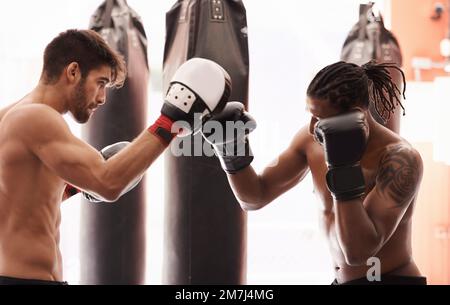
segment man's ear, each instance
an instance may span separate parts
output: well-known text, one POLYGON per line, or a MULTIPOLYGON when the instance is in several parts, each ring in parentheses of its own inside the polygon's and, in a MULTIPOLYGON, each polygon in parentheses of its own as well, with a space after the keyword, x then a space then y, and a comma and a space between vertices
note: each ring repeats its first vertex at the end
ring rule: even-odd
POLYGON ((66 78, 68 79, 69 83, 77 83, 81 77, 81 72, 79 68, 79 64, 76 62, 72 62, 67 66, 65 70, 66 78))

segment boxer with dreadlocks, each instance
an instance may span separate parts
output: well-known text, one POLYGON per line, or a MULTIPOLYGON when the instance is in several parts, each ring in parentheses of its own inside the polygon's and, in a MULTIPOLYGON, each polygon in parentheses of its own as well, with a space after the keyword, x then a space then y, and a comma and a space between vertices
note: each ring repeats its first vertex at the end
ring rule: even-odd
MULTIPOLYGON (((315 191, 320 201, 320 219, 334 263, 335 279, 334 284, 426 284, 426 279, 421 274, 413 260, 411 245, 411 221, 423 170, 422 161, 418 152, 404 139, 375 121, 369 110, 371 103, 381 117, 387 120, 398 106, 404 110, 398 96, 404 94, 405 81, 403 72, 395 65, 370 62, 362 66, 344 62, 338 62, 322 69, 311 82, 307 90, 307 109, 311 114, 310 124, 301 128, 289 146, 278 158, 276 165, 267 167, 258 175, 250 164, 253 160, 247 139, 248 132, 241 132, 220 142, 204 133, 204 137, 214 145, 233 190, 244 210, 256 210, 262 208, 299 183, 310 170, 312 175, 315 191), (397 87, 388 71, 399 70, 403 79, 403 92, 397 87), (242 149, 227 149, 231 144, 242 149)), ((233 108, 231 103, 221 114, 212 118, 220 122, 231 121, 254 121, 238 103, 233 108)), ((303 199, 298 198, 299 203, 304 204, 303 199)))

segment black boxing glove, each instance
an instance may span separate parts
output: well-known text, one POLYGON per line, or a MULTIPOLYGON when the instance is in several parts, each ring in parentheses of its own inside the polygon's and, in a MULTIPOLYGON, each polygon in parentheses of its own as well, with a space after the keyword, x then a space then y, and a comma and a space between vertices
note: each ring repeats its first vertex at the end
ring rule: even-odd
POLYGON ((360 163, 360 161, 366 148, 368 137, 368 128, 365 118, 365 114, 361 111, 354 111, 352 112, 320 120, 316 125, 314 131, 315 139, 323 146, 328 169, 326 180, 328 188, 335 199, 341 201, 346 201, 358 198, 365 194, 365 183, 360 163))
POLYGON ((249 166, 253 160, 253 155, 250 148, 248 140, 248 134, 256 128, 256 122, 244 109, 244 105, 239 102, 228 102, 222 112, 211 116, 203 125, 201 130, 202 134, 206 141, 212 144, 224 170, 229 174, 233 174, 249 166))

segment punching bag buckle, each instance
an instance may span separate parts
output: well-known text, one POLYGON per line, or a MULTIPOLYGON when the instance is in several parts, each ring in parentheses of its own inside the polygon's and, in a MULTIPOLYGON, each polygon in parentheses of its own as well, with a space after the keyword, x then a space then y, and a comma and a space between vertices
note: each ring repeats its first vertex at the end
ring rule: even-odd
POLYGON ((225 20, 224 11, 224 6, 223 1, 225 0, 210 0, 210 3, 211 21, 223 21, 225 20))

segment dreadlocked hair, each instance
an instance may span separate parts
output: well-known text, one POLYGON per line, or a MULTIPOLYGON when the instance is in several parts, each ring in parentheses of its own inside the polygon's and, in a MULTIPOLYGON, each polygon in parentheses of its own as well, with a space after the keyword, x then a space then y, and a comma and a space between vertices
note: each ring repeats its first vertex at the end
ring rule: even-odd
POLYGON ((361 66, 351 63, 341 61, 323 68, 313 79, 307 89, 307 94, 309 97, 321 100, 325 100, 345 111, 356 105, 361 105, 367 108, 371 100, 377 113, 386 123, 395 111, 396 106, 400 106, 405 116, 405 110, 400 100, 400 94, 405 98, 406 83, 403 71, 393 63, 378 64, 373 60, 361 66), (403 80, 403 92, 401 92, 393 80, 388 69, 395 69, 401 73, 403 80))
POLYGON ((370 61, 362 66, 370 81, 369 90, 370 97, 374 104, 374 107, 378 115, 385 120, 385 122, 389 120, 390 116, 394 113, 396 106, 400 105, 403 111, 403 115, 405 115, 405 109, 400 100, 399 96, 402 95, 405 100, 406 82, 404 72, 396 65, 392 63, 378 64, 374 61, 370 61), (398 70, 402 76, 403 84, 403 92, 401 92, 393 80, 389 72, 388 68, 398 70))

